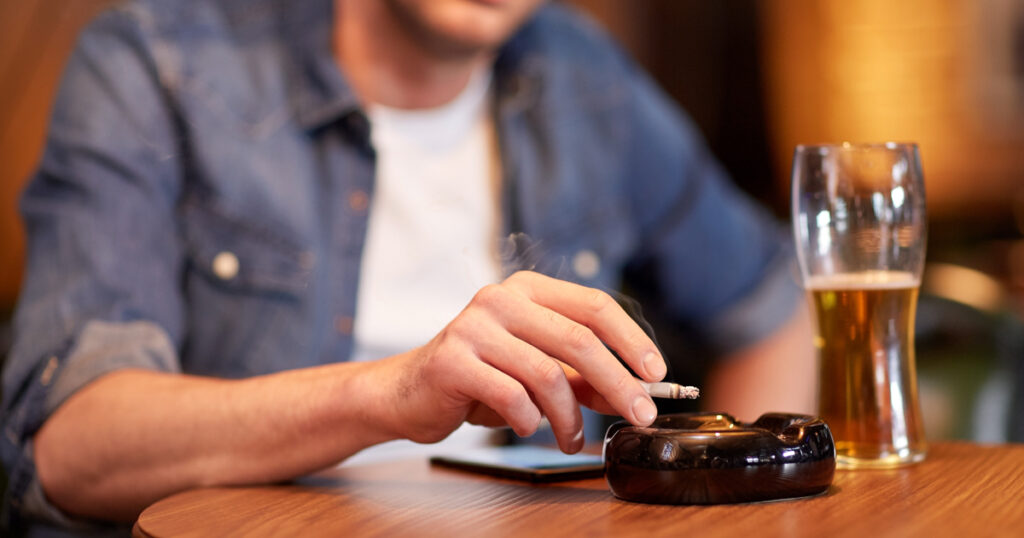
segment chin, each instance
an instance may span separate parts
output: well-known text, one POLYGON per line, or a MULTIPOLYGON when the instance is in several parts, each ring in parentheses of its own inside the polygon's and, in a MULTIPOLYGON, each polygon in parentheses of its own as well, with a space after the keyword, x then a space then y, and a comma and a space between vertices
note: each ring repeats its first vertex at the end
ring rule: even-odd
POLYGON ((441 54, 472 54, 494 50, 501 46, 545 0, 388 0, 395 15, 417 35, 425 47, 441 54))

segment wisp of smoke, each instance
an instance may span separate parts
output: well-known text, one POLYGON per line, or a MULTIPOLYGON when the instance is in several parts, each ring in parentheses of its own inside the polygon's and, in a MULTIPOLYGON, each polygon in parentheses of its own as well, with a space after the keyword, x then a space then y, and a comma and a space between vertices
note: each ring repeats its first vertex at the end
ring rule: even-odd
MULTIPOLYGON (((552 257, 545 255, 540 241, 533 240, 528 234, 521 232, 509 234, 499 247, 500 260, 504 274, 508 275, 521 270, 538 272, 560 280, 575 281, 574 275, 564 256, 552 257)), ((643 315, 641 304, 633 298, 617 290, 601 288, 605 292, 612 296, 629 316, 645 333, 654 343, 664 357, 664 352, 657 339, 653 327, 643 315)), ((665 379, 672 379, 672 365, 666 356, 666 365, 669 372, 665 379)), ((606 345, 611 352, 622 362, 616 351, 606 345)))

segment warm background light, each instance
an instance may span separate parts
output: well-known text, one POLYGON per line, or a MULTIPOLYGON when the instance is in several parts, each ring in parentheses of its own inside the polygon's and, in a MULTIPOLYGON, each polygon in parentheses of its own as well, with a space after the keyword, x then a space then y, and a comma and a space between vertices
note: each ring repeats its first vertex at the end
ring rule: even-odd
POLYGON ((847 1, 824 0, 820 1, 766 1, 761 3, 769 123, 772 127, 776 177, 786 186, 792 148, 796 143, 851 141, 916 141, 920 146, 932 215, 934 219, 1005 220, 1011 215, 1011 200, 1024 192, 1024 40, 1024 3, 1007 0, 871 0, 847 1))
POLYGON ((0 3, 0 322, 14 303, 23 268, 24 245, 21 224, 16 211, 17 196, 38 161, 55 86, 78 29, 100 6, 109 4, 111 0, 77 0, 73 2, 60 2, 52 0, 20 0, 0 3))

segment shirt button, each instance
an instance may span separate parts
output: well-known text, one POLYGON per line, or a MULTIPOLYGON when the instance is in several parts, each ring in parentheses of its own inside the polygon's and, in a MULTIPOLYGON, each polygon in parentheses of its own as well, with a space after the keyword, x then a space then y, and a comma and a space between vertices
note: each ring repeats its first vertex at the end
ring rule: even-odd
POLYGON ((225 281, 230 280, 236 277, 238 273, 240 265, 238 258, 234 253, 227 251, 222 251, 213 258, 212 265, 212 269, 215 275, 225 281))
POLYGON ((41 375, 40 379, 41 385, 48 386, 51 382, 59 364, 57 357, 52 356, 48 361, 41 375))
POLYGON ((350 316, 339 316, 335 318, 335 328, 338 333, 347 335, 352 333, 354 322, 353 318, 350 316))
POLYGON ((356 190, 349 194, 348 199, 349 208, 358 213, 365 212, 369 204, 369 198, 366 192, 361 190, 356 190))
POLYGON ((590 279, 596 277, 600 270, 600 262, 599 258, 595 252, 591 250, 581 250, 575 254, 572 260, 572 267, 574 272, 582 279, 590 279))

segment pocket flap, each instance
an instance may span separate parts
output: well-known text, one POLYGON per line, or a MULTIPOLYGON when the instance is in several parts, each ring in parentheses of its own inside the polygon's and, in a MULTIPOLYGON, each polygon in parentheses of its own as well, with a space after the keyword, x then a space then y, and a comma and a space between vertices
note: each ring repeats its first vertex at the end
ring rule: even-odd
POLYGON ((194 270, 227 289, 243 292, 276 292, 298 295, 308 287, 315 259, 313 252, 303 248, 268 225, 243 219, 212 207, 189 202, 185 207, 184 230, 188 251, 189 262, 194 270))

